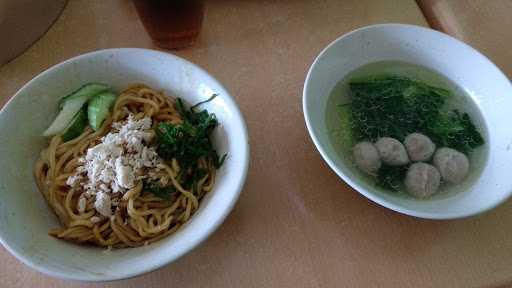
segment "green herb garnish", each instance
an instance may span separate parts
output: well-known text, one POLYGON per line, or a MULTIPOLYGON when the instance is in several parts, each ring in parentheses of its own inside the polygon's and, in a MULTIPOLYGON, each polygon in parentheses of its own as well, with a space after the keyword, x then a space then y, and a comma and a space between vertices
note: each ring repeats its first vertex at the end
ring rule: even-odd
POLYGON ((143 190, 147 192, 149 192, 160 198, 167 200, 169 200, 175 195, 177 191, 174 186, 162 186, 157 183, 153 182, 144 182, 143 185, 143 190))
MULTIPOLYGON (((176 158, 182 169, 188 169, 197 165, 199 158, 204 157, 212 161, 215 167, 220 168, 226 156, 219 157, 210 140, 210 135, 218 123, 214 114, 210 114, 206 109, 199 112, 194 112, 195 105, 189 109, 186 109, 182 99, 178 98, 175 105, 176 109, 183 119, 183 124, 160 123, 157 127, 156 132, 158 148, 157 153, 166 160, 170 160, 176 158)), ((206 103, 202 101, 200 104, 206 103)), ((213 97, 208 100, 213 100, 213 97)))
POLYGON ((156 134, 157 150, 158 155, 166 160, 176 159, 180 167, 180 172, 178 176, 178 180, 185 189, 192 189, 195 194, 197 191, 197 182, 207 174, 207 170, 199 167, 198 160, 203 157, 209 162, 213 164, 216 169, 220 168, 226 157, 226 155, 219 157, 211 142, 210 137, 214 129, 218 124, 215 114, 208 113, 207 109, 196 113, 195 109, 199 106, 214 99, 217 95, 214 95, 207 100, 199 103, 187 109, 182 99, 177 97, 175 108, 184 121, 181 124, 159 123, 155 130, 156 134))

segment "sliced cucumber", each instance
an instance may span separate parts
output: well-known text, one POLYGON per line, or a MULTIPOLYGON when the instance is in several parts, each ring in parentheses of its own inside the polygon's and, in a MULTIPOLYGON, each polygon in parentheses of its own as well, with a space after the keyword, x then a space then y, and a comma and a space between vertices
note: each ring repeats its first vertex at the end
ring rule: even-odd
POLYGON ((88 123, 87 118, 87 114, 85 106, 83 108, 78 111, 72 119, 68 126, 64 131, 62 135, 62 138, 64 142, 70 141, 71 140, 77 137, 82 134, 88 123))
POLYGON ((65 102, 72 99, 77 98, 88 97, 88 100, 89 99, 96 95, 100 93, 108 90, 109 88, 107 85, 99 83, 89 83, 80 87, 80 88, 65 96, 59 100, 59 108, 63 107, 65 102))
POLYGON ((110 110, 116 101, 117 95, 109 91, 107 92, 103 92, 93 97, 90 101, 88 105, 87 116, 88 116, 89 124, 95 131, 99 129, 101 125, 106 118, 110 112, 110 110))
POLYGON ((61 132, 67 128, 73 118, 80 110, 89 99, 86 97, 81 97, 79 98, 75 98, 65 101, 61 111, 59 113, 56 118, 47 130, 43 134, 43 136, 49 136, 57 134, 61 132))

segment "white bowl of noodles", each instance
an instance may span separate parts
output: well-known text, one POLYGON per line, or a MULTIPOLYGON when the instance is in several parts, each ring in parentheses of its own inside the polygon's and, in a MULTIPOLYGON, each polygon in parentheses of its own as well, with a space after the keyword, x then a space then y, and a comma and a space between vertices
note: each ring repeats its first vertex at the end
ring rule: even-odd
POLYGON ((102 50, 82 55, 63 62, 43 72, 21 88, 0 112, 0 133, 4 136, 0 151, 0 241, 10 252, 27 265, 41 272, 60 278, 89 281, 105 281, 132 277, 158 268, 176 259, 196 247, 218 227, 229 213, 239 196, 247 174, 249 155, 248 137, 244 120, 236 104, 224 87, 208 73, 192 63, 170 54, 150 50, 126 48, 102 50), (135 83, 142 83, 166 94, 182 98, 189 104, 206 100, 213 94, 219 94, 216 98, 201 107, 215 114, 219 123, 212 135, 213 145, 220 155, 228 154, 224 164, 217 170, 213 189, 202 198, 198 209, 176 232, 151 244, 133 248, 112 249, 106 253, 104 248, 70 243, 48 235, 48 230, 62 226, 37 187, 33 175, 34 165, 41 152, 48 144, 48 139, 40 136, 55 118, 59 98, 88 82, 99 82, 107 84, 118 92, 135 83))
POLYGON ((385 207, 404 214, 431 219, 448 219, 465 217, 488 211, 509 198, 512 193, 512 178, 509 172, 512 168, 512 132, 511 128, 512 86, 504 74, 487 58, 471 47, 443 33, 417 26, 398 24, 384 24, 360 28, 340 37, 327 46, 314 61, 305 80, 303 95, 303 110, 309 133, 319 152, 332 169, 350 186, 369 199, 385 207), (375 184, 375 177, 368 177, 355 167, 350 150, 343 147, 346 137, 342 130, 338 129, 345 120, 341 120, 344 114, 336 112, 337 107, 345 107, 351 100, 343 97, 345 89, 343 79, 374 75, 371 74, 396 73, 401 77, 411 77, 430 85, 437 86, 438 80, 456 95, 454 107, 469 115, 485 140, 485 144, 474 150, 470 156, 470 173, 461 184, 449 186, 427 199, 417 199, 405 193, 386 192, 375 184))

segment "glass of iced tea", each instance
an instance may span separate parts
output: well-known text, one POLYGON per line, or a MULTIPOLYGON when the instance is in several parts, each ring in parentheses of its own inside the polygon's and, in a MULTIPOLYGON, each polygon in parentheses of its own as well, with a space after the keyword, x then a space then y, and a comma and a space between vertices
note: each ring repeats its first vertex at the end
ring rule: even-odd
POLYGON ((133 0, 138 14, 146 30, 156 45, 163 48, 170 49, 177 49, 187 47, 193 44, 196 40, 200 32, 204 15, 204 0, 133 0))

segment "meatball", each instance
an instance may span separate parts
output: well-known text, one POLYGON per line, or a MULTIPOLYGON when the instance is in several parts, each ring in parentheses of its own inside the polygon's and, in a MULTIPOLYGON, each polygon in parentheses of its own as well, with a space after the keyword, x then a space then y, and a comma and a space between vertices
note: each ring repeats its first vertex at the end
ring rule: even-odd
POLYGON ((411 161, 426 161, 430 159, 434 153, 436 147, 434 143, 432 142, 430 138, 420 133, 412 133, 407 136, 404 141, 404 145, 407 151, 409 157, 411 161))
POLYGON ((391 166, 398 166, 407 164, 409 162, 409 158, 407 154, 406 150, 403 144, 396 139, 388 137, 382 137, 375 143, 375 147, 376 147, 383 162, 391 166))
POLYGON ((418 162, 411 165, 406 173, 406 177, 404 182, 406 189, 408 193, 418 198, 425 198, 429 197, 437 192, 440 185, 440 181, 441 177, 439 171, 433 166, 429 164, 422 162, 418 162))
POLYGON ((356 165, 359 169, 368 174, 372 175, 376 175, 377 171, 381 166, 381 160, 378 152, 376 148, 372 143, 364 141, 357 144, 353 147, 353 158, 356 165))
POLYGON ((443 180, 449 183, 453 184, 457 184, 463 181, 467 175, 469 171, 469 161, 466 155, 456 150, 449 148, 444 147, 437 150, 435 154, 434 153, 433 163, 437 168, 441 175, 443 180))

